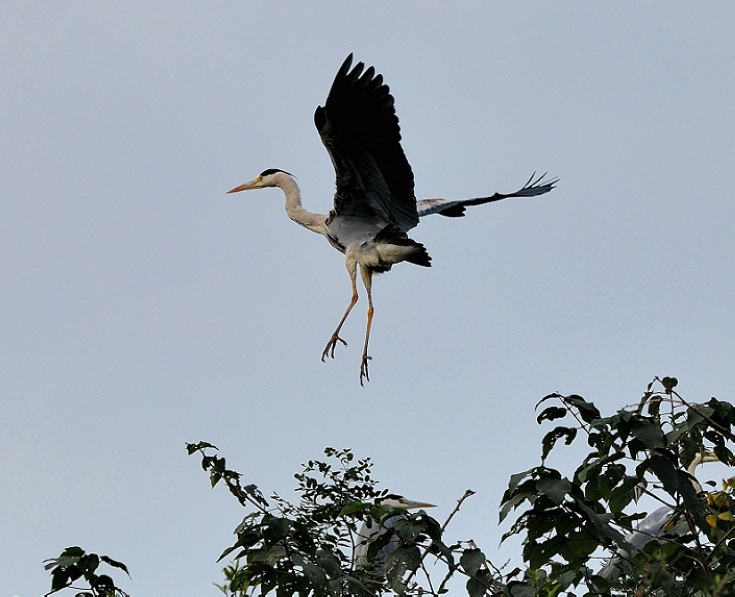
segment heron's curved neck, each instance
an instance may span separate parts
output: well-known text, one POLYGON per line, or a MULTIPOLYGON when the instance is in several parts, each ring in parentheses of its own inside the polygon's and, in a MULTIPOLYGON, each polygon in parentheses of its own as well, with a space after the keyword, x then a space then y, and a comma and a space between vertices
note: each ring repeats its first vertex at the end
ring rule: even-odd
POLYGON ((288 216, 295 222, 315 232, 324 234, 324 224, 326 216, 310 212, 302 206, 300 191, 296 181, 291 177, 286 175, 279 177, 277 185, 284 192, 286 200, 285 208, 288 216))
POLYGON ((705 462, 715 461, 719 459, 711 453, 698 452, 686 468, 687 472, 692 478, 692 484, 696 492, 700 493, 702 490, 701 484, 697 481, 695 474, 697 467, 701 464, 705 462))
POLYGON ((701 453, 697 453, 693 459, 688 465, 686 470, 689 475, 694 476, 697 468, 703 461, 703 456, 701 453))

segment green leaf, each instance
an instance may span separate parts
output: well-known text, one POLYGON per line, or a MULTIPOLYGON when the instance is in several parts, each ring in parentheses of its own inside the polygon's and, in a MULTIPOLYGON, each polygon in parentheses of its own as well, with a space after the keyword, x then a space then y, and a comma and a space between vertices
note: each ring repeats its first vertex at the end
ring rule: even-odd
POLYGON ((560 554, 560 551, 566 541, 566 537, 556 536, 548 540, 525 545, 524 554, 531 568, 536 569, 546 564, 556 556, 560 554))
POLYGON ((219 450, 216 446, 210 443, 206 442, 199 442, 195 444, 189 443, 186 444, 187 451, 189 455, 191 455, 196 452, 202 450, 210 448, 215 450, 219 450))
POLYGON ((591 402, 587 402, 583 397, 576 395, 571 395, 563 398, 564 402, 572 406, 576 407, 579 412, 581 418, 587 423, 591 423, 601 417, 600 412, 591 402))
POLYGON ((276 517, 272 517, 267 520, 267 526, 277 541, 286 537, 291 529, 292 523, 288 519, 276 517))
MULTIPOLYGON (((367 589, 363 583, 355 577, 349 575, 345 575, 344 579, 347 585, 347 595, 359 597, 374 597, 375 593, 367 589)), ((339 595, 339 591, 334 593, 339 595)))
POLYGON ((90 583, 97 592, 99 594, 103 594, 108 593, 112 594, 116 587, 113 580, 110 576, 102 574, 91 580, 90 583))
POLYGON ((571 563, 583 561, 597 549, 600 545, 598 541, 589 537, 588 533, 577 532, 567 536, 567 539, 559 549, 559 553, 566 561, 571 563))
POLYGON ((80 568, 85 571, 85 578, 89 578, 97 569, 100 563, 100 559, 98 555, 93 553, 89 553, 82 557, 79 561, 77 565, 80 568))
POLYGON ((678 384, 677 378, 673 377, 664 377, 660 380, 665 389, 666 393, 670 393, 678 384))
POLYGON ((631 434, 636 438, 641 441, 646 448, 651 450, 665 447, 664 435, 663 431, 659 425, 647 423, 642 423, 631 428, 631 434))
POLYGON ((238 534, 238 541, 232 546, 224 550, 217 560, 218 562, 238 548, 247 548, 251 547, 260 541, 261 538, 259 534, 249 531, 244 531, 238 534))
POLYGON ((599 536, 606 538, 617 544, 622 544, 626 543, 624 536, 616 529, 610 525, 608 521, 611 515, 609 514, 601 515, 581 501, 575 502, 580 511, 585 514, 589 522, 591 522, 599 536))
POLYGON ((316 553, 318 565, 325 570, 328 575, 332 578, 338 578, 341 574, 341 567, 339 559, 332 553, 324 549, 318 549, 316 553))
POLYGON ((491 585, 491 580, 487 570, 478 570, 475 576, 468 579, 466 586, 469 597, 484 597, 491 585))
POLYGON ((688 473, 681 471, 677 471, 679 482, 679 492, 689 513, 693 516, 695 522, 700 529, 708 529, 708 525, 702 509, 702 505, 698 497, 697 492, 688 473))
POLYGON ((121 569, 129 576, 130 576, 129 572, 125 564, 112 559, 107 556, 101 556, 101 560, 111 566, 121 569))
POLYGON ((399 594, 404 594, 405 590, 402 581, 404 575, 408 570, 413 571, 417 569, 421 561, 420 550, 415 546, 396 549, 387 556, 385 564, 386 577, 392 589, 399 594))
POLYGON ((460 565, 469 575, 475 575, 482 565, 485 563, 486 559, 484 553, 479 549, 465 549, 460 558, 460 565))
MULTIPOLYGON (((527 500, 532 501, 537 494, 534 480, 528 480, 519 487, 515 487, 514 491, 506 490, 503 499, 499 522, 502 522, 512 510, 516 508, 522 502, 527 500)), ((527 475, 535 471, 535 469, 522 474, 527 475)))
POLYGON ((372 504, 362 502, 358 501, 350 501, 344 506, 340 512, 340 516, 343 516, 366 511, 371 509, 372 504))
POLYGON ((279 560, 287 557, 287 553, 285 548, 281 545, 276 545, 271 547, 264 556, 264 561, 272 565, 279 560))
POLYGON ((55 592, 63 589, 81 575, 78 571, 73 578, 65 568, 55 570, 52 574, 51 593, 55 592))
POLYGON ((568 412, 566 408, 553 406, 545 409, 537 418, 537 423, 541 423, 542 421, 547 420, 551 421, 559 419, 564 418, 568 412))
POLYGON ((611 512, 616 513, 620 512, 632 501, 635 494, 635 489, 639 482, 637 478, 632 476, 627 476, 624 482, 613 491, 609 501, 609 507, 611 512))
POLYGON ((653 417, 658 417, 660 414, 660 410, 662 402, 660 396, 656 396, 651 399, 647 402, 648 410, 648 414, 653 417))
POLYGON ((572 484, 565 478, 559 479, 547 477, 539 480, 536 485, 539 492, 543 494, 551 500, 557 506, 563 502, 564 498, 572 489, 572 484))
POLYGON ((559 426, 546 434, 542 441, 542 461, 544 461, 556 443, 560 438, 565 437, 565 444, 569 446, 576 436, 577 432, 576 428, 563 427, 559 426))
POLYGON ((513 492, 523 479, 527 477, 527 476, 536 469, 531 469, 520 473, 513 474, 510 479, 507 492, 513 492))
POLYGON ((671 495, 674 496, 679 487, 679 478, 676 470, 670 459, 664 457, 658 454, 655 454, 648 459, 649 467, 662 483, 665 491, 671 495))
POLYGON ((535 406, 536 409, 544 402, 551 399, 562 399, 564 398, 561 394, 557 393, 552 393, 545 396, 540 400, 539 400, 535 406))
POLYGON ((294 565, 302 568, 306 576, 315 588, 319 588, 324 586, 326 582, 326 574, 324 570, 310 562, 300 554, 295 553, 291 556, 291 560, 294 565))
POLYGON ((85 554, 84 550, 77 546, 71 546, 73 547, 68 547, 60 554, 59 558, 46 560, 44 561, 49 563, 44 568, 47 570, 57 567, 64 568, 77 563, 85 554))

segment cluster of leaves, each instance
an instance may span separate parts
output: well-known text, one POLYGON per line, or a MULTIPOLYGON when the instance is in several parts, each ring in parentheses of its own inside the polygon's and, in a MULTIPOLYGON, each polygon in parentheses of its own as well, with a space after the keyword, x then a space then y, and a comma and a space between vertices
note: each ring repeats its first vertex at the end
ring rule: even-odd
POLYGON ((221 554, 220 559, 229 556, 235 559, 225 570, 226 583, 219 588, 228 596, 263 595, 373 596, 391 593, 402 595, 439 595, 447 592, 446 584, 456 572, 467 576, 468 593, 473 597, 486 596, 492 585, 489 568, 481 551, 473 547, 462 550, 460 545, 447 546, 442 540, 443 526, 424 512, 397 511, 379 504, 388 491, 378 491, 372 476, 370 459, 356 460, 350 450, 325 449, 326 456, 333 461, 309 461, 295 477, 300 501, 295 505, 275 494, 269 503, 255 485, 242 485, 240 473, 227 468, 225 459, 217 455, 213 445, 203 442, 186 446, 190 454, 201 453, 203 468, 210 473, 212 487, 223 480, 231 493, 250 510, 236 530, 237 540, 221 554), (442 580, 434 586, 423 560, 430 554, 446 565, 442 580), (368 534, 360 528, 365 524, 378 526, 389 531, 368 534), (455 553, 460 550, 459 563, 455 563, 455 553), (357 558, 360 551, 366 555, 357 558))
MULTIPOLYGON (((512 476, 501 503, 500 521, 517 511, 517 519, 503 538, 521 535, 526 568, 504 573, 492 564, 472 541, 445 544, 444 529, 472 491, 467 491, 443 525, 425 513, 394 510, 380 503, 388 492, 378 490, 369 459, 356 460, 350 450, 324 449, 328 461, 310 460, 296 476, 297 505, 274 494, 267 499, 255 484, 243 484, 241 474, 230 469, 211 443, 187 444, 189 455, 200 454, 203 469, 209 473, 212 488, 222 482, 248 512, 236 530, 236 540, 219 558, 230 558, 220 590, 229 597, 257 595, 314 596, 446 595, 449 581, 457 575, 465 576, 468 597, 495 595, 554 597, 566 593, 684 596, 735 595, 735 495, 735 477, 723 481, 721 488, 709 481, 705 492, 693 476, 693 462, 704 454, 728 465, 735 465, 735 406, 713 398, 702 404, 689 404, 676 391, 676 378, 653 379, 639 403, 606 417, 582 396, 553 394, 542 399, 538 423, 560 422, 542 438, 541 465, 512 476), (635 528, 646 515, 637 505, 641 493, 666 505, 665 525, 643 534, 635 528), (560 451, 562 445, 585 448, 587 454, 570 478, 547 464, 550 457, 560 451), (429 571, 424 561, 428 557, 442 565, 429 571), (606 552, 608 561, 601 573, 599 560, 606 552)), ((76 588, 78 597, 127 597, 108 576, 96 574, 101 562, 128 572, 123 564, 72 546, 45 566, 52 573, 52 592, 76 588), (89 584, 89 590, 72 587, 81 578, 89 584)))
POLYGON ((101 562, 129 573, 125 565, 104 555, 100 556, 93 553, 87 553, 79 547, 67 547, 58 558, 45 560, 45 570, 51 570, 52 582, 51 591, 47 595, 69 588, 74 589, 72 583, 82 578, 89 585, 88 589, 81 590, 77 589, 76 597, 127 597, 127 594, 117 587, 111 577, 105 574, 97 574, 97 570, 101 562))
POLYGON ((557 426, 542 439, 542 465, 512 476, 501 503, 501 522, 513 510, 524 508, 504 539, 511 535, 523 536, 523 556, 529 568, 523 580, 508 582, 506 590, 511 594, 553 595, 576 586, 595 594, 620 591, 626 594, 670 595, 706 595, 733 594, 730 585, 735 579, 735 478, 723 482, 722 490, 703 492, 686 468, 703 451, 713 452, 722 463, 735 464, 732 450, 735 407, 714 398, 703 404, 688 404, 675 390, 678 383, 674 377, 655 378, 648 386, 639 404, 604 418, 593 404, 576 395, 551 394, 538 402, 558 401, 560 405, 546 406, 537 419, 539 423, 564 419, 575 422, 570 426, 557 426), (670 521, 657 539, 649 541, 642 549, 630 543, 636 522, 646 515, 635 511, 637 494, 642 492, 671 507, 670 521), (560 439, 570 446, 579 437, 585 438, 589 452, 570 479, 545 463, 560 439), (601 577, 590 567, 600 547, 606 548, 612 558, 626 563, 625 574, 601 577))

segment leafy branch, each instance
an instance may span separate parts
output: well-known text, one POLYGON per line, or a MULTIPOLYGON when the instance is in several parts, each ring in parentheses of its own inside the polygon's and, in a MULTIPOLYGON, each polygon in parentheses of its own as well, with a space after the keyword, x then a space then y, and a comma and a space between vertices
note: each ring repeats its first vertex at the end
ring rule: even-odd
MULTIPOLYGON (((713 398, 698 404, 687 401, 676 390, 679 381, 672 377, 653 378, 640 400, 607 417, 580 395, 549 394, 537 403, 539 425, 552 425, 541 441, 540 465, 511 476, 500 505, 500 521, 517 516, 503 538, 520 535, 525 566, 503 573, 472 540, 446 543, 447 527, 473 492, 462 495, 442 525, 425 512, 398 509, 383 503, 388 494, 373 478, 370 458, 357 459, 350 450, 325 449, 326 460, 309 460, 295 476, 297 504, 272 493, 267 499, 255 483, 246 483, 209 442, 186 444, 189 455, 198 454, 212 486, 224 485, 246 511, 232 545, 224 549, 219 559, 229 558, 220 590, 229 597, 243 597, 252 595, 370 597, 388 594, 437 597, 448 593, 451 580, 463 576, 468 597, 503 595, 556 597, 564 591, 583 590, 590 594, 681 596, 731 595, 735 579, 735 477, 723 480, 719 489, 710 481, 705 491, 693 475, 698 462, 716 459, 731 467, 735 462, 735 406, 713 398), (570 476, 548 465, 554 454, 582 447, 583 459, 570 476), (649 514, 637 505, 642 495, 664 506, 649 514), (428 556, 435 558, 434 566, 427 565, 428 556)), ((72 546, 45 563, 52 576, 51 594, 68 588, 79 597, 128 597, 107 574, 97 573, 101 564, 127 572, 125 564, 72 546), (81 580, 89 587, 74 587, 81 580)))
POLYGON ((523 555, 530 569, 544 578, 544 587, 558 591, 580 585, 597 592, 603 588, 647 588, 667 594, 698 594, 733 579, 735 561, 732 495, 733 483, 726 481, 717 501, 698 484, 691 471, 703 454, 715 454, 720 463, 735 464, 732 449, 735 407, 713 398, 702 404, 689 404, 674 389, 679 383, 674 377, 654 378, 639 403, 605 418, 594 405, 578 395, 549 394, 537 404, 546 406, 536 419, 541 424, 571 417, 573 425, 556 425, 542 439, 541 465, 512 477, 501 504, 501 522, 515 509, 525 508, 503 539, 516 534, 524 536, 523 555), (645 513, 630 511, 641 492, 669 505, 667 524, 644 537, 638 532, 638 540, 645 548, 631 542, 636 533, 634 523, 644 518, 645 513), (566 446, 573 445, 581 433, 590 451, 570 479, 545 463, 562 438, 566 446), (589 567, 600 547, 607 549, 613 560, 626 563, 626 575, 612 582, 589 567), (558 405, 545 405, 552 400, 558 405))
POLYGON ((45 594, 50 595, 58 591, 69 588, 77 590, 76 597, 128 597, 127 593, 118 588, 110 576, 105 574, 97 574, 97 569, 101 563, 123 570, 129 576, 127 568, 124 564, 104 555, 100 556, 93 553, 87 553, 79 547, 74 546, 65 549, 58 558, 45 560, 45 569, 51 571, 52 581, 51 591, 45 594), (89 589, 74 588, 72 584, 81 578, 88 583, 89 589))

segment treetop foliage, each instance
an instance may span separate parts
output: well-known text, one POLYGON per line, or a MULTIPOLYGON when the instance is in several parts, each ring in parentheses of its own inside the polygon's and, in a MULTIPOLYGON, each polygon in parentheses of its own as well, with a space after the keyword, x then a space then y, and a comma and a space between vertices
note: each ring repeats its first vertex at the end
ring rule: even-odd
MULTIPOLYGON (((552 425, 541 440, 540 465, 512 476, 500 503, 500 523, 515 517, 504 537, 520 536, 524 567, 495 566, 472 539, 448 543, 445 534, 447 526, 471 491, 467 490, 443 524, 422 511, 397 510, 380 503, 389 491, 376 488, 370 458, 359 459, 348 449, 325 448, 326 460, 309 460, 295 476, 299 502, 294 504, 274 493, 266 498, 257 485, 244 483, 241 474, 229 468, 215 446, 206 442, 186 444, 189 455, 198 454, 213 487, 222 483, 246 510, 233 544, 224 548, 219 560, 228 558, 220 590, 229 597, 257 595, 314 596, 444 595, 452 578, 463 577, 468 597, 488 596, 627 595, 687 596, 735 595, 735 477, 706 485, 705 491, 693 475, 696 459, 714 460, 733 466, 735 406, 713 398, 701 404, 689 403, 677 393, 675 377, 654 378, 638 402, 605 417, 594 404, 577 395, 550 394, 537 403, 539 426, 552 425), (553 454, 571 450, 583 453, 581 463, 568 475, 548 465, 553 454), (642 501, 662 506, 648 517, 642 501)), ((100 562, 128 571, 121 563, 70 547, 45 567, 52 571, 52 594, 83 578, 91 588, 76 594, 81 597, 125 597, 108 576, 95 574, 100 562)))
POLYGON ((536 419, 541 423, 565 420, 570 423, 553 427, 542 439, 541 465, 513 476, 502 500, 500 519, 504 520, 513 510, 523 510, 503 539, 515 534, 523 537, 523 558, 534 575, 542 580, 536 584, 537 594, 552 594, 572 588, 590 594, 619 591, 623 594, 672 595, 699 595, 732 594, 731 584, 735 578, 735 526, 733 500, 735 478, 724 481, 720 491, 704 491, 686 469, 699 453, 713 452, 721 462, 732 466, 735 417, 734 405, 712 398, 704 404, 690 404, 676 392, 677 378, 667 377, 650 382, 639 403, 605 418, 592 403, 577 395, 549 394, 536 405, 545 407, 536 419), (670 522, 655 539, 647 541, 644 550, 631 544, 631 535, 645 514, 635 507, 640 492, 671 508, 670 522), (566 447, 585 442, 588 453, 569 479, 545 463, 562 438, 566 447), (601 578, 592 565, 600 548, 625 564, 624 573, 617 578, 601 578))

